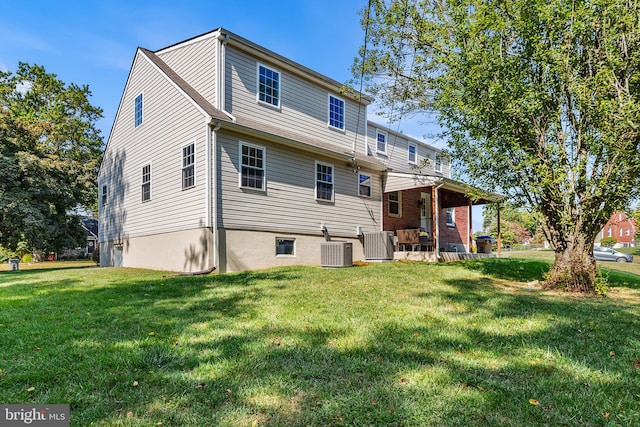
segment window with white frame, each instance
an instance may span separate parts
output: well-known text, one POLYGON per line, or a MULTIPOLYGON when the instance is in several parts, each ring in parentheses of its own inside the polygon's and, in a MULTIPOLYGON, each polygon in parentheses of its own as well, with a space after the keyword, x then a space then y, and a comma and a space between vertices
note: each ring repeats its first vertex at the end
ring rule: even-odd
POLYGON ((142 180, 141 186, 142 202, 149 201, 151 198, 151 165, 149 164, 142 167, 142 180))
POLYGON ((447 208, 446 211, 446 225, 449 226, 455 226, 455 208, 447 208))
POLYGON ((612 231, 611 227, 608 227, 607 237, 612 237, 612 231))
POLYGON ((258 64, 258 101, 265 103, 272 106, 279 107, 280 105, 280 73, 261 64, 258 64))
POLYGON ((626 236, 630 236, 630 229, 625 229, 625 234, 626 236))
POLYGON ((240 187, 261 190, 265 190, 265 148, 263 147, 251 144, 240 142, 240 187))
POLYGON ((135 114, 134 112, 135 127, 137 127, 142 124, 143 120, 143 95, 141 92, 135 99, 134 104, 134 108, 135 114))
POLYGON ((401 191, 395 191, 388 193, 388 215, 391 217, 402 217, 402 211, 401 207, 402 203, 401 191))
POLYGON ((372 179, 371 175, 366 174, 362 173, 358 173, 358 180, 359 184, 358 195, 366 197, 372 197, 372 179))
POLYGON ((434 168, 435 172, 442 172, 442 163, 440 154, 436 154, 435 159, 435 164, 434 168))
POLYGON ((316 200, 329 201, 334 201, 334 188, 333 165, 319 162, 315 162, 316 174, 316 200))
POLYGON ((295 238, 282 238, 276 237, 276 256, 295 256, 295 238))
POLYGON ((622 237, 623 235, 623 230, 621 229, 619 229, 619 236, 622 237))
POLYGON ((102 187, 101 201, 101 205, 104 206, 107 204, 107 187, 108 186, 104 185, 102 187))
POLYGON ((408 145, 408 162, 411 164, 416 164, 417 162, 417 148, 416 144, 410 143, 408 145))
POLYGON ((377 152, 386 155, 387 151, 387 133, 378 130, 376 135, 377 147, 377 152))
POLYGON ((328 123, 330 127, 341 130, 345 130, 345 103, 342 99, 329 95, 328 118, 328 123))
POLYGON ((195 186, 195 143, 190 143, 192 144, 187 145, 182 148, 182 189, 187 189, 195 186))

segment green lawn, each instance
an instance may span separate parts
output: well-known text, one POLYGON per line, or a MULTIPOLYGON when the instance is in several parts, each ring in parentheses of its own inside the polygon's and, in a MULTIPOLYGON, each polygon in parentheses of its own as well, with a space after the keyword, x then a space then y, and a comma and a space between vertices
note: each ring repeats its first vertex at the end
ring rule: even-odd
POLYGON ((128 269, 78 268, 79 264, 44 264, 46 268, 0 273, 0 403, 70 403, 72 426, 100 425, 147 426, 343 426, 431 426, 640 425, 640 275, 612 270, 608 273, 612 287, 608 298, 575 297, 542 291, 532 284, 549 265, 546 259, 513 258, 477 260, 451 264, 389 263, 345 269, 288 268, 223 275, 165 278, 158 272, 128 269))

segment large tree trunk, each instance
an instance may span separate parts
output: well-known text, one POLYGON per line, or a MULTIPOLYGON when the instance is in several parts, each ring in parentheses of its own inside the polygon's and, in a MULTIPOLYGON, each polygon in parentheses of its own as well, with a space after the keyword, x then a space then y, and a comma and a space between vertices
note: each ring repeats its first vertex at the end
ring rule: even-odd
POLYGON ((596 273, 596 263, 592 253, 593 243, 580 236, 573 236, 570 242, 556 242, 555 247, 555 261, 544 282, 544 287, 548 289, 560 289, 573 292, 593 293, 595 289, 596 273))

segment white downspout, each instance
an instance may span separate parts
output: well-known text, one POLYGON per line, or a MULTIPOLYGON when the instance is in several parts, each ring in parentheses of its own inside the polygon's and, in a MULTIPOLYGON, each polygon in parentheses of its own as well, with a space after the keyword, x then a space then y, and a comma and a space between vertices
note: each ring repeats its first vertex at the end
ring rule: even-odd
POLYGON ((440 235, 439 230, 440 226, 439 219, 439 213, 440 209, 439 202, 439 189, 444 185, 444 181, 435 188, 435 246, 436 256, 438 260, 441 260, 440 247, 440 235))
MULTIPOLYGON (((219 264, 219 244, 218 221, 218 213, 217 204, 218 196, 217 173, 213 173, 211 185, 212 194, 213 210, 212 214, 213 218, 212 224, 213 238, 213 261, 214 267, 218 268, 219 264)), ((217 133, 221 126, 221 122, 218 121, 215 127, 211 130, 212 144, 212 151, 211 162, 214 166, 217 165, 217 133)))

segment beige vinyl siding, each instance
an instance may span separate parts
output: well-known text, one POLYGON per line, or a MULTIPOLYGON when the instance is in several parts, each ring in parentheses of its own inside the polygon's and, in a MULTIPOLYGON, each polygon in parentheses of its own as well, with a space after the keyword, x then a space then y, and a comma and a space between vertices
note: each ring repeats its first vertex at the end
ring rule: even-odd
POLYGON ((380 189, 381 179, 379 173, 361 170, 372 175, 372 198, 358 197, 358 176, 345 161, 319 156, 262 140, 250 139, 225 132, 218 135, 219 182, 218 187, 220 196, 218 200, 219 226, 225 228, 320 235, 321 231, 320 224, 324 223, 332 236, 356 236, 356 226, 361 226, 364 231, 376 231, 380 229, 380 189), (239 157, 239 140, 266 147, 266 192, 239 188, 238 179, 239 157), (315 201, 315 160, 334 165, 334 202, 315 201))
POLYGON ((279 68, 277 63, 271 63, 256 59, 228 46, 226 51, 225 86, 225 109, 237 117, 248 117, 300 134, 312 135, 314 138, 339 145, 343 149, 350 150, 356 140, 358 152, 363 152, 366 121, 366 106, 358 108, 358 104, 338 92, 338 87, 334 92, 330 92, 298 76, 279 68), (280 73, 280 109, 257 102, 257 77, 258 63, 280 73), (345 132, 328 127, 328 94, 339 97, 345 101, 345 132))
POLYGON ((205 148, 207 128, 203 114, 157 71, 142 55, 137 55, 110 138, 101 171, 99 185, 108 185, 109 193, 108 205, 100 213, 101 229, 100 241, 119 239, 196 228, 205 224, 205 148), (181 186, 182 146, 196 141, 196 187, 183 191, 181 186), (141 166, 152 163, 151 200, 143 203, 141 199, 141 166), (143 124, 137 128, 133 127, 134 97, 143 92, 143 124))
MULTIPOLYGON (((408 147, 410 142, 416 145, 417 151, 417 166, 420 166, 425 158, 433 160, 428 164, 421 168, 422 173, 429 174, 437 174, 434 169, 434 162, 435 156, 439 151, 423 142, 396 132, 390 130, 384 127, 378 126, 375 123, 369 122, 368 129, 368 147, 367 154, 372 155, 395 172, 415 173, 416 171, 408 160, 408 147), (377 131, 379 130, 387 134, 387 149, 386 156, 377 152, 377 131)), ((450 167, 448 161, 443 161, 441 176, 450 178, 450 167)))
POLYGON ((207 100, 212 104, 216 106, 216 81, 217 51, 218 45, 216 37, 211 36, 182 44, 156 52, 156 55, 166 63, 181 77, 207 100))

